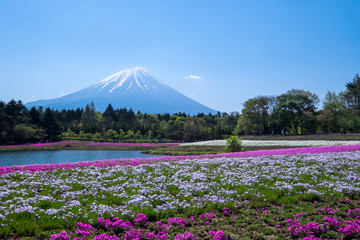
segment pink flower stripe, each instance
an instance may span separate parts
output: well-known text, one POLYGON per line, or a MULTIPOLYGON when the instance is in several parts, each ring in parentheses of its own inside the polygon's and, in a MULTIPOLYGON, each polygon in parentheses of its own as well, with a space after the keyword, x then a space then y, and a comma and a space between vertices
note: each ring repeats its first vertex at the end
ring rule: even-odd
POLYGON ((179 143, 120 143, 102 142, 93 142, 95 143, 91 143, 87 144, 87 146, 106 147, 160 147, 165 145, 168 146, 176 146, 181 144, 179 143))
POLYGON ((74 163, 46 164, 23 165, 15 166, 0 167, 0 175, 1 175, 13 172, 27 172, 50 171, 61 169, 71 169, 88 167, 93 166, 99 167, 126 166, 132 165, 135 166, 142 164, 149 164, 162 161, 170 161, 193 160, 208 158, 219 158, 223 157, 228 158, 239 157, 237 158, 254 157, 277 155, 311 154, 330 153, 345 152, 360 151, 360 145, 345 145, 341 146, 335 146, 313 147, 283 149, 265 150, 260 150, 244 152, 228 153, 194 156, 171 156, 148 158, 129 158, 106 160, 86 161, 74 163))
POLYGON ((2 148, 7 148, 24 147, 38 147, 51 146, 59 144, 65 144, 74 143, 78 141, 63 141, 65 142, 60 142, 44 143, 34 144, 18 145, 14 145, 0 146, 2 148))

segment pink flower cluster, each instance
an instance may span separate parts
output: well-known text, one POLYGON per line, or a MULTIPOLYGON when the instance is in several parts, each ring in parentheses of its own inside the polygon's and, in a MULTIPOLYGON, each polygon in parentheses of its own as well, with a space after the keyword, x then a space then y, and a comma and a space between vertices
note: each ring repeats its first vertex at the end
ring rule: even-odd
MULTIPOLYGON (((293 215, 294 219, 290 219, 286 220, 286 224, 288 225, 288 229, 289 233, 293 236, 305 235, 307 237, 303 238, 308 240, 313 239, 321 239, 316 237, 317 236, 330 230, 334 230, 346 235, 348 237, 355 237, 355 238, 360 236, 360 220, 358 220, 360 217, 356 214, 360 212, 359 207, 353 210, 349 209, 347 212, 347 217, 352 217, 357 219, 350 221, 345 221, 347 220, 342 221, 338 220, 336 216, 327 216, 323 217, 323 224, 315 222, 311 222, 306 224, 301 224, 298 219, 303 217, 304 213, 293 215)), ((319 211, 315 211, 315 213, 322 212, 326 214, 332 214, 336 213, 330 208, 326 206, 319 211)), ((281 228, 281 225, 277 225, 276 228, 281 228)))
POLYGON ((87 146, 104 147, 154 147, 171 146, 176 146, 181 144, 179 143, 121 143, 103 142, 93 142, 95 143, 91 143, 87 144, 87 146))
POLYGON ((33 144, 19 145, 14 145, 0 146, 2 148, 7 148, 24 147, 44 147, 51 146, 59 144, 65 144, 74 143, 77 141, 66 141, 62 142, 58 142, 44 143, 33 144))
POLYGON ((77 225, 77 227, 81 230, 88 231, 92 231, 95 229, 89 224, 83 224, 82 222, 78 222, 77 225))
POLYGON ((176 218, 172 217, 174 218, 170 218, 169 221, 169 225, 180 226, 180 227, 184 227, 189 224, 188 223, 186 220, 179 217, 176 218))
POLYGON ((71 237, 67 234, 68 233, 64 231, 58 234, 55 234, 51 235, 51 236, 50 240, 71 240, 71 237))
POLYGON ((232 211, 228 209, 230 208, 225 207, 223 208, 224 214, 224 215, 228 215, 231 214, 232 211))
POLYGON ((125 221, 121 219, 117 218, 119 217, 114 217, 112 220, 108 219, 98 218, 98 222, 100 226, 103 226, 107 228, 123 228, 121 229, 131 228, 133 227, 132 223, 129 221, 125 221))
POLYGON ((327 206, 323 207, 325 208, 316 209, 315 208, 314 213, 321 212, 325 214, 334 214, 338 212, 340 210, 336 209, 338 210, 335 210, 327 206))
POLYGON ((289 219, 286 221, 289 226, 288 229, 291 235, 296 236, 297 236, 301 233, 304 233, 306 237, 307 236, 311 236, 315 234, 319 234, 322 232, 326 232, 326 231, 324 228, 323 229, 319 223, 313 223, 311 222, 307 224, 302 225, 297 219, 291 220, 293 219, 289 219))
POLYGON ((211 219, 210 220, 217 217, 216 216, 214 213, 210 212, 209 213, 201 214, 200 218, 203 220, 207 219, 211 219))
POLYGON ((189 232, 185 232, 184 234, 178 234, 175 238, 175 240, 184 240, 182 239, 190 240, 194 240, 199 238, 195 238, 193 234, 189 232))
POLYGON ((120 238, 114 235, 100 234, 98 235, 93 239, 96 240, 117 240, 120 238))
POLYGON ((340 232, 347 235, 348 236, 358 236, 360 233, 360 222, 359 220, 355 220, 353 221, 344 221, 345 227, 341 227, 339 228, 339 232, 340 232))
POLYGON ((213 236, 213 239, 216 240, 227 240, 223 231, 217 231, 215 234, 215 231, 211 230, 209 233, 210 236, 213 236))
POLYGON ((145 226, 149 224, 147 216, 145 214, 139 213, 141 214, 138 214, 136 219, 134 221, 136 225, 145 226))
MULTIPOLYGON (((166 230, 174 226, 186 227, 189 224, 187 220, 179 217, 175 217, 168 219, 168 225, 158 221, 154 227, 154 225, 149 228, 155 230, 155 233, 150 232, 146 232, 142 229, 136 229, 136 226, 142 225, 143 226, 149 226, 148 217, 144 214, 140 212, 133 221, 133 225, 131 221, 125 221, 115 216, 112 220, 110 219, 98 218, 98 222, 99 226, 105 230, 112 232, 122 232, 125 234, 120 237, 114 235, 100 234, 95 236, 94 240, 116 240, 120 239, 124 240, 137 239, 168 239, 169 237, 166 230)), ((78 229, 75 232, 75 234, 80 235, 80 238, 75 238, 72 240, 84 240, 88 237, 94 233, 94 227, 89 224, 85 224, 79 221, 77 224, 78 229)), ((71 238, 66 231, 57 234, 53 234, 50 240, 71 240, 71 238)), ((186 239, 191 240, 195 240, 199 239, 189 232, 185 232, 184 234, 179 234, 175 236, 175 239, 180 240, 186 239)), ((216 232, 212 230, 209 234, 211 236, 216 240, 227 240, 223 231, 216 232)), ((212 219, 217 216, 211 212, 201 215, 202 219, 205 218, 212 219)), ((189 218, 193 220, 194 216, 189 218)))

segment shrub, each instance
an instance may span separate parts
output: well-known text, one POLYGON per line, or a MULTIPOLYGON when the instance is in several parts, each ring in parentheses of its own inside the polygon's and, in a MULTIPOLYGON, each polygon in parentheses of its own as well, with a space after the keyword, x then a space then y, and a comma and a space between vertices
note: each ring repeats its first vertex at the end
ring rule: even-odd
POLYGON ((225 149, 226 152, 241 152, 243 150, 242 147, 242 139, 236 136, 231 135, 227 140, 226 146, 225 149))

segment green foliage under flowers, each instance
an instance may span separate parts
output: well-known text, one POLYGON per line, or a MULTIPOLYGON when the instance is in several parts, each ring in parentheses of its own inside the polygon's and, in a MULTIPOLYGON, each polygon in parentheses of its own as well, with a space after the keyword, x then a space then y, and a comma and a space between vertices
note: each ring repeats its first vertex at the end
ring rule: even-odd
POLYGON ((236 136, 231 135, 227 140, 225 150, 227 152, 241 152, 243 150, 242 146, 242 142, 241 138, 240 138, 236 136))

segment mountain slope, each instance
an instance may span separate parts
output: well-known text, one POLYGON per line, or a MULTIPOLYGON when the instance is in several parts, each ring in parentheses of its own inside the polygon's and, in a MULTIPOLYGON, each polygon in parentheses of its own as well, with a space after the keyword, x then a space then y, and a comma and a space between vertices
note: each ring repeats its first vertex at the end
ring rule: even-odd
POLYGON ((184 112, 189 114, 206 113, 216 113, 216 111, 205 106, 185 96, 152 76, 143 68, 136 67, 132 69, 126 69, 116 73, 84 89, 59 98, 48 100, 41 100, 27 103, 26 106, 29 108, 33 106, 37 107, 41 106, 56 109, 74 109, 78 107, 84 107, 92 101, 93 101, 97 110, 103 112, 110 102, 114 108, 132 108, 135 112, 140 111, 144 113, 171 113, 184 112))

